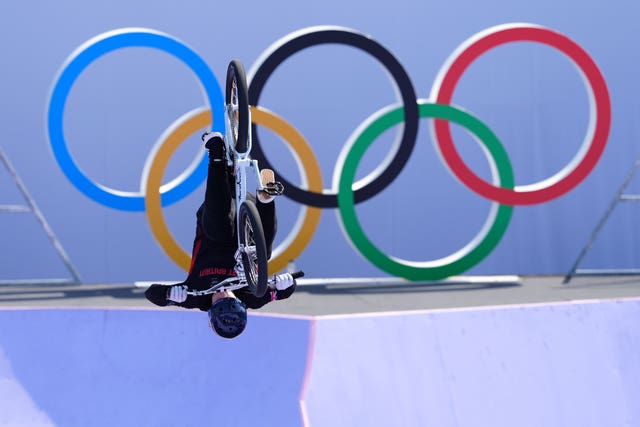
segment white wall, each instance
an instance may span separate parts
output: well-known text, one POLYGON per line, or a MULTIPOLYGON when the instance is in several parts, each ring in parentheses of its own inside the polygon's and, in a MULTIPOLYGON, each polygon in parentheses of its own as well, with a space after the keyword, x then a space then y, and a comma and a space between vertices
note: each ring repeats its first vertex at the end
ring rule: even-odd
MULTIPOLYGON (((223 82, 227 61, 239 57, 249 71, 272 44, 295 31, 318 25, 339 25, 363 32, 391 52, 404 67, 418 97, 428 99, 439 71, 458 46, 477 33, 497 25, 518 22, 536 23, 565 35, 583 48, 603 72, 610 95, 613 115, 607 148, 592 172, 577 187, 559 199, 532 206, 516 206, 502 241, 469 271, 475 274, 563 274, 568 270, 638 154, 638 84, 633 71, 639 60, 636 24, 637 4, 623 1, 613 6, 593 0, 557 8, 557 2, 465 1, 444 2, 405 0, 373 8, 369 2, 331 0, 303 7, 294 1, 255 2, 239 11, 234 3, 205 1, 132 3, 119 0, 89 7, 83 1, 67 0, 53 3, 9 2, 1 6, 3 76, 0 80, 2 147, 86 283, 144 280, 182 280, 184 272, 157 243, 144 212, 129 212, 102 205, 77 189, 54 158, 46 125, 51 91, 59 73, 77 48, 98 35, 119 28, 144 27, 164 32, 191 47, 210 68, 218 82, 223 82)), ((96 184, 125 192, 138 192, 145 178, 144 166, 157 140, 181 116, 208 103, 197 80, 185 65, 168 54, 152 49, 122 48, 98 58, 81 73, 71 89, 61 121, 70 154, 84 174, 96 184)), ((589 114, 587 92, 575 67, 557 50, 534 43, 509 43, 484 54, 471 65, 457 86, 452 102, 477 116, 497 134, 512 162, 516 185, 523 186, 551 177, 572 159, 586 133, 589 114)), ((338 156, 352 133, 373 113, 398 101, 383 68, 364 52, 341 45, 325 45, 303 50, 277 68, 261 95, 260 104, 283 117, 304 135, 320 165, 324 189, 331 189, 338 156)), ((371 241, 386 254, 416 262, 440 259, 465 246, 482 227, 491 203, 460 184, 448 171, 436 153, 424 118, 412 156, 394 182, 369 201, 357 206, 358 217, 371 241)), ((1 279, 63 277, 69 274, 32 214, 0 214, 1 279)), ((324 209, 316 232, 296 262, 311 277, 351 277, 393 275, 360 256, 344 234, 333 209, 324 209), (326 262, 327 253, 345 262, 326 262)), ((595 268, 638 267, 636 210, 627 206, 617 209, 584 265, 595 268)), ((162 211, 171 234, 184 251, 190 252, 194 227, 194 213, 204 194, 201 186, 162 211)), ((261 129, 262 146, 279 173, 298 186, 303 180, 287 147, 276 135, 261 129)), ((454 139, 465 161, 484 179, 490 179, 486 158, 462 129, 454 126, 454 139)), ((197 132, 174 154, 164 178, 165 184, 179 175, 202 150, 197 132)), ((381 164, 393 140, 393 130, 378 139, 364 157, 358 179, 381 164)), ((279 203, 281 220, 278 244, 291 232, 302 205, 286 198, 279 203)), ((21 194, 0 164, 0 204, 21 202, 21 194)))

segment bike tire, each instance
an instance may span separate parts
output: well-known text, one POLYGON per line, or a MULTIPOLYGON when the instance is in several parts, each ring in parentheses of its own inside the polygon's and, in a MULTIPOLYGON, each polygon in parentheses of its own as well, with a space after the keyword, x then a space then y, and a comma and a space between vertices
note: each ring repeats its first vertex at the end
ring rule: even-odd
POLYGON ((242 262, 247 285, 253 294, 260 299, 267 291, 268 279, 268 263, 265 238, 261 220, 256 206, 252 201, 246 200, 240 205, 239 218, 240 223, 239 232, 240 244, 247 246, 256 246, 255 257, 251 257, 245 253, 242 253, 242 262))
POLYGON ((227 106, 227 112, 231 126, 231 131, 235 145, 235 149, 238 153, 243 154, 247 152, 249 148, 249 137, 250 113, 248 99, 248 93, 245 70, 241 61, 234 59, 229 63, 227 71, 226 79, 225 102, 227 106))

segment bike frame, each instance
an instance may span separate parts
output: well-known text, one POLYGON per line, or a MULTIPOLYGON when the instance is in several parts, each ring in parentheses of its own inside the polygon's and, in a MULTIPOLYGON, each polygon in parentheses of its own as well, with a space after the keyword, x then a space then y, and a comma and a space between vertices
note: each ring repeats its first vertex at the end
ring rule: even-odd
MULTIPOLYGON (((252 145, 251 134, 251 127, 249 127, 247 150, 244 154, 235 150, 236 142, 231 131, 232 126, 229 117, 229 110, 233 105, 225 105, 225 141, 227 157, 227 164, 234 167, 236 210, 236 222, 238 243, 238 247, 242 250, 245 248, 240 239, 240 213, 239 208, 243 202, 247 199, 247 179, 249 174, 253 175, 256 185, 257 192, 264 189, 261 179, 257 160, 251 159, 250 154, 252 145), (232 158, 230 153, 234 153, 232 158)), ((249 110, 249 123, 252 117, 249 110)))
POLYGON ((266 243, 260 216, 255 201, 247 198, 249 179, 253 176, 257 192, 266 190, 262 183, 257 160, 251 159, 250 154, 252 146, 251 129, 251 110, 248 104, 248 94, 246 82, 246 77, 242 63, 234 58, 227 68, 225 91, 225 130, 224 141, 226 149, 227 167, 233 168, 235 192, 237 248, 236 257, 236 271, 243 273, 247 285, 256 296, 261 297, 266 292, 267 286, 268 260, 266 254, 266 243))

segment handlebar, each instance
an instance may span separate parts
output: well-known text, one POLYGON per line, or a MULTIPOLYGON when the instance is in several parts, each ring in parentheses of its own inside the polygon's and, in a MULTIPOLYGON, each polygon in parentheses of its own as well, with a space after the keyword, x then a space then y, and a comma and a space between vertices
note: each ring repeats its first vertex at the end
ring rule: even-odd
MULTIPOLYGON (((209 288, 205 290, 191 290, 187 291, 187 295, 194 296, 199 296, 211 294, 227 290, 236 290, 247 286, 247 283, 244 277, 230 277, 214 284, 209 288)), ((305 276, 302 270, 291 273, 291 276, 295 279, 305 276)), ((273 276, 268 279, 268 286, 275 284, 275 277, 273 276)))
POLYGON ((300 271, 298 271, 291 273, 292 277, 295 279, 299 278, 304 277, 304 273, 301 269, 300 271))

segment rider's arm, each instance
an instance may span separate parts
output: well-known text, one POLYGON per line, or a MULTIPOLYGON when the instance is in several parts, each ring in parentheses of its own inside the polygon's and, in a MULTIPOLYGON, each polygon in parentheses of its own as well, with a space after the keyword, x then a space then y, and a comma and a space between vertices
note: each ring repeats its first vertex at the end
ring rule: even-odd
POLYGON ((272 301, 285 299, 289 297, 294 293, 296 287, 296 283, 294 279, 293 285, 283 290, 276 290, 268 289, 266 293, 261 297, 257 297, 250 292, 243 289, 234 291, 234 293, 249 309, 257 309, 272 301))
POLYGON ((167 298, 167 294, 170 287, 171 286, 159 284, 153 284, 145 290, 145 297, 152 303, 158 306, 162 306, 163 307, 169 305, 170 302, 167 298))

